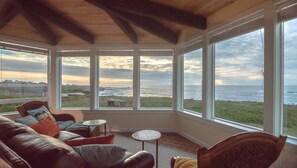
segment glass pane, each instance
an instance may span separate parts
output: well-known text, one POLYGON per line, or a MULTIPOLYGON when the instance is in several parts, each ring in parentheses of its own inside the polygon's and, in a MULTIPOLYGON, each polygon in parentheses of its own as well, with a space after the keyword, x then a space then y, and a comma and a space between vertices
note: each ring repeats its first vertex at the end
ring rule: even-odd
POLYGON ((99 56, 99 66, 100 64, 99 75, 100 79, 99 80, 99 107, 132 107, 133 97, 133 56, 99 56))
POLYGON ((183 106, 184 110, 188 110, 197 112, 201 113, 202 87, 202 49, 198 49, 198 50, 187 53, 184 56, 184 95, 183 106))
POLYGON ((297 19, 293 19, 284 23, 284 97, 283 120, 283 133, 289 135, 297 137, 297 83, 296 79, 297 69, 297 47, 296 49, 297 43, 297 19))
MULTIPOLYGON (((48 56, 43 55, 20 52, 1 49, 0 50, 0 99, 8 99, 38 97, 47 97, 47 68, 48 56)), ((14 100, 15 103, 11 104, 4 104, 0 105, 0 112, 16 111, 16 106, 22 104, 24 100, 16 101, 14 100)))
POLYGON ((140 107, 172 107, 172 56, 141 56, 140 59, 140 107))
POLYGON ((227 40, 215 44, 215 117, 224 119, 244 124, 261 128, 263 127, 263 102, 264 84, 263 77, 264 59, 263 42, 264 30, 262 29, 227 40))
POLYGON ((61 107, 89 107, 90 99, 90 84, 89 86, 90 80, 89 78, 90 74, 90 58, 88 57, 63 57, 61 58, 62 62, 62 78, 61 96, 62 98, 61 107))

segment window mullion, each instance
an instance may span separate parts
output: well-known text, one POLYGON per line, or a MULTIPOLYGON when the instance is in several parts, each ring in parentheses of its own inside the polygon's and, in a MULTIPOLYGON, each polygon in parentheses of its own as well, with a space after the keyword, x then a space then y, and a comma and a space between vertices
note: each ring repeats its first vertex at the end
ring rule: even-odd
POLYGON ((210 119, 215 116, 214 115, 214 72, 215 74, 214 67, 214 47, 211 43, 210 45, 208 39, 208 34, 204 34, 203 49, 202 62, 203 60, 202 71, 202 117, 205 118, 210 119))
POLYGON ((280 129, 279 124, 280 126, 281 110, 281 89, 280 64, 279 45, 277 45, 277 39, 279 39, 279 33, 277 33, 276 22, 277 15, 275 9, 274 3, 269 3, 264 10, 264 21, 265 19, 264 26, 265 29, 264 34, 264 75, 264 131, 277 135, 281 134, 280 133, 280 129))
POLYGON ((133 56, 133 111, 135 111, 139 110, 140 106, 140 54, 139 49, 134 49, 133 56))
POLYGON ((98 108, 98 75, 98 57, 97 57, 95 49, 93 49, 91 50, 90 61, 90 109, 93 110, 98 108))

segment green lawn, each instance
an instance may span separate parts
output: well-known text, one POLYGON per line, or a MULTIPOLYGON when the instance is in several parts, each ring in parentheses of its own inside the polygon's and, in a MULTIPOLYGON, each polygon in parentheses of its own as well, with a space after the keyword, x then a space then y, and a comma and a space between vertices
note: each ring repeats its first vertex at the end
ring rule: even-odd
MULTIPOLYGON (((263 126, 263 103, 259 102, 245 102, 223 101, 215 101, 215 117, 224 119, 240 123, 257 127, 262 128, 263 126)), ((292 135, 297 137, 297 106, 289 105, 284 107, 284 132, 287 134, 292 135)), ((172 98, 150 97, 145 97, 140 99, 141 107, 172 107, 172 98)), ((88 95, 83 96, 71 96, 62 99, 62 107, 89 107, 90 100, 88 95)), ((99 98, 100 107, 108 107, 107 100, 110 99, 117 99, 122 100, 126 102, 126 107, 132 107, 132 97, 103 96, 99 98)), ((184 105, 185 109, 193 111, 199 113, 201 112, 201 101, 190 99, 184 100, 184 105)), ((0 105, 0 112, 16 111, 16 106, 20 105, 20 102, 15 104, 10 104, 0 105)), ((115 106, 120 107, 117 103, 115 106)))

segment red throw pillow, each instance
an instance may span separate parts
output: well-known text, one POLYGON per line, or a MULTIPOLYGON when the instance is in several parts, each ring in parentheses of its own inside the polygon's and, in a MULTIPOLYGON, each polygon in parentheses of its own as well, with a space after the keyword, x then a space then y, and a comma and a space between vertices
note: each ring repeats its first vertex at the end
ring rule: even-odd
POLYGON ((65 140, 64 143, 66 143, 68 145, 74 147, 72 146, 77 146, 91 144, 113 144, 114 142, 114 135, 112 134, 113 135, 102 136, 88 137, 90 138, 81 139, 65 140))
POLYGON ((54 137, 60 133, 60 129, 59 128, 53 120, 49 117, 48 118, 41 120, 36 124, 32 125, 30 125, 30 127, 40 134, 48 135, 49 136, 54 137))

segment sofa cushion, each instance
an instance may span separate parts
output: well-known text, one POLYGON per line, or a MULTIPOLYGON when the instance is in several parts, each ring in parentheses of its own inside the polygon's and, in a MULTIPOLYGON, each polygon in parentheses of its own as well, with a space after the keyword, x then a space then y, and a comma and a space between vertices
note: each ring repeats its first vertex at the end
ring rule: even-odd
POLYGON ((8 146, 28 162, 29 162, 32 167, 41 168, 55 168, 72 167, 79 168, 84 167, 84 162, 78 153, 72 148, 61 141, 55 138, 43 135, 37 134, 30 134, 20 134, 13 137, 7 141, 7 146, 8 146))
POLYGON ((48 117, 52 118, 53 121, 56 121, 54 117, 51 114, 47 108, 44 105, 35 109, 29 110, 28 109, 27 113, 35 118, 39 121, 40 120, 42 120, 48 117))
POLYGON ((65 131, 60 131, 60 133, 56 136, 54 137, 62 141, 73 139, 77 138, 81 138, 81 135, 76 134, 71 132, 65 131))
POLYGON ((38 122, 38 120, 37 119, 30 115, 20 118, 16 119, 15 121, 22 124, 30 126, 31 125, 39 123, 38 122))
POLYGON ((91 137, 83 139, 79 139, 67 140, 63 142, 67 144, 69 144, 67 145, 74 147, 72 146, 77 146, 91 144, 113 144, 114 142, 114 135, 108 135, 106 136, 101 136, 101 137, 99 136, 91 137))
POLYGON ((41 120, 36 124, 32 125, 30 125, 30 127, 40 134, 47 135, 53 137, 57 136, 59 134, 60 130, 59 128, 53 120, 49 117, 48 118, 41 120))
POLYGON ((66 130, 66 128, 67 128, 73 124, 74 124, 74 121, 70 120, 68 121, 56 121, 56 123, 60 129, 61 130, 66 130))
POLYGON ((5 117, 1 116, 0 117, 0 129, 1 131, 0 136, 0 140, 4 141, 18 134, 24 133, 28 133, 37 134, 33 129, 25 125, 18 123, 15 122, 5 117))
POLYGON ((22 158, 18 155, 12 150, 1 141, 0 142, 0 167, 3 168, 7 168, 11 167, 18 168, 30 168, 30 165, 22 158), (14 166, 11 166, 12 165, 14 166))
POLYGON ((88 164, 90 168, 108 168, 118 166, 124 163, 126 149, 123 148, 119 146, 113 145, 104 145, 94 144, 92 145, 87 145, 77 146, 73 148, 75 149, 88 164))

